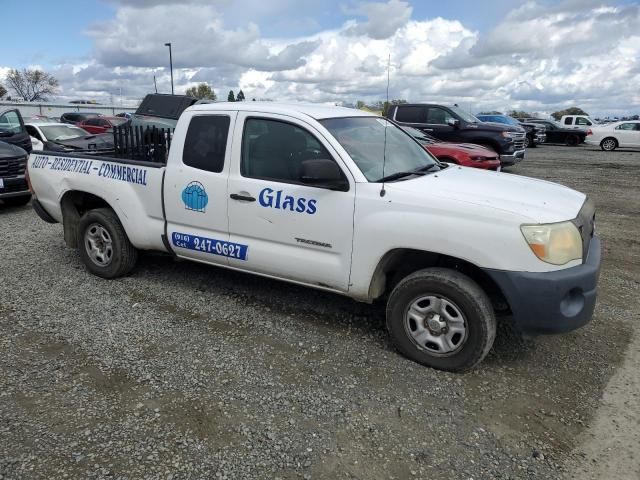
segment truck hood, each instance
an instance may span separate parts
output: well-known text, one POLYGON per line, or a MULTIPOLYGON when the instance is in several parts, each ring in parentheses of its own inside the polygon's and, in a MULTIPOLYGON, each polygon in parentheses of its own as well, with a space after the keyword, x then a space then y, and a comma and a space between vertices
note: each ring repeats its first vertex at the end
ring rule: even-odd
POLYGON ((388 183, 385 189, 400 194, 407 194, 416 199, 424 197, 418 201, 426 205, 433 201, 434 197, 476 205, 486 208, 504 211, 520 217, 523 222, 538 223, 550 223, 570 220, 576 217, 586 198, 584 194, 559 184, 506 173, 499 173, 458 166, 450 166, 439 172, 403 181, 388 183))
POLYGON ((477 123, 468 123, 466 128, 471 128, 480 130, 500 132, 506 131, 509 132, 524 132, 525 128, 518 126, 505 124, 501 123, 491 122, 481 122, 477 123))
POLYGON ((462 143, 448 142, 436 142, 425 146, 428 149, 432 147, 437 150, 456 151, 463 150, 470 155, 497 156, 497 154, 492 150, 477 144, 462 143))
POLYGON ((20 156, 26 156, 27 152, 23 149, 15 145, 2 141, 0 141, 0 158, 12 158, 20 156))

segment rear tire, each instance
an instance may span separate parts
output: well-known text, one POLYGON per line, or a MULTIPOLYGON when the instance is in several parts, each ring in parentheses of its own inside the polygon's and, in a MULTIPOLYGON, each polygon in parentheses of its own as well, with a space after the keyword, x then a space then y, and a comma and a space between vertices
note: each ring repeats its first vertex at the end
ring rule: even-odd
POLYGON ((577 146, 580 142, 580 140, 578 136, 573 134, 568 134, 565 140, 565 144, 568 146, 572 146, 573 147, 577 146))
POLYGON ((25 195, 13 197, 9 197, 2 200, 3 201, 5 205, 14 207, 27 205, 26 204, 31 200, 31 194, 27 194, 29 195, 25 195))
POLYGON ((133 269, 137 261, 138 253, 136 249, 130 242, 123 227, 114 211, 108 208, 100 208, 91 210, 84 214, 80 220, 78 228, 78 243, 80 256, 87 269, 92 273, 103 278, 110 279, 126 275, 133 269))
POLYGON ((471 369, 485 357, 493 345, 496 333, 496 319, 491 303, 487 295, 472 279, 457 271, 444 268, 427 268, 413 273, 401 280, 391 293, 387 305, 387 328, 395 346, 402 354, 419 363, 441 370, 459 372, 471 369))
POLYGON ((618 147, 618 143, 616 139, 612 137, 607 137, 601 141, 600 146, 603 151, 613 151, 618 147))

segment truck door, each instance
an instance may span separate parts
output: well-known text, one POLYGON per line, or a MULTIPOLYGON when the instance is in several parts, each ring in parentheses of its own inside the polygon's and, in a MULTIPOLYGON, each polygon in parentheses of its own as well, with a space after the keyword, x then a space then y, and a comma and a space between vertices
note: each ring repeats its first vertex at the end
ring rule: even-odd
POLYGON ((459 121, 449 111, 441 107, 431 106, 427 109, 426 124, 423 129, 434 136, 445 141, 458 141, 458 135, 454 126, 454 122, 459 121))
POLYGON ((232 153, 231 140, 237 112, 226 111, 204 112, 195 111, 184 114, 190 116, 189 121, 181 123, 176 130, 165 175, 163 192, 168 241, 178 256, 214 264, 228 265, 227 257, 231 256, 242 257, 245 252, 239 247, 229 243, 227 208, 228 196, 227 187, 230 159, 232 153))
POLYGON ((31 140, 26 130, 23 119, 18 109, 8 109, 0 112, 0 141, 2 141, 16 145, 22 148, 29 153, 32 149, 31 140))
POLYGON ((229 258, 229 265, 263 274, 344 291, 348 290, 352 246, 355 187, 352 177, 331 145, 313 125, 281 115, 241 112, 238 117, 234 145, 242 145, 234 149, 229 180, 229 220, 230 242, 247 247, 247 258, 229 258), (311 159, 328 159, 336 162, 348 183, 348 191, 336 191, 304 184, 300 175, 301 162, 311 159))

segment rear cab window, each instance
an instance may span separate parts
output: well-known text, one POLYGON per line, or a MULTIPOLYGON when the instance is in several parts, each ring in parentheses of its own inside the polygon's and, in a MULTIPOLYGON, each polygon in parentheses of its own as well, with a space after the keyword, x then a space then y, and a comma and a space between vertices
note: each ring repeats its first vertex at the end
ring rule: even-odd
POLYGON ((427 108, 423 106, 398 106, 396 110, 395 119, 397 121, 407 123, 427 123, 427 108))
POLYGON ((230 124, 230 117, 226 115, 197 115, 192 118, 189 124, 185 140, 182 159, 184 164, 197 169, 214 173, 219 173, 223 171, 224 166, 228 135, 230 124))

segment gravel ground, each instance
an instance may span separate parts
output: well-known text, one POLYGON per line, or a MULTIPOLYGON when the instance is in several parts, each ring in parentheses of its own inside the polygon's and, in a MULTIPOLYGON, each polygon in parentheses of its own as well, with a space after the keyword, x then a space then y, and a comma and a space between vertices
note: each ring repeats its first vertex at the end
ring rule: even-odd
MULTIPOLYGON (((492 351, 480 366, 465 376, 440 372, 413 363, 394 352, 384 331, 382 306, 361 305, 345 298, 256 277, 154 255, 144 255, 131 277, 107 282, 85 272, 75 251, 65 248, 60 226, 44 224, 29 207, 0 209, 0 479, 344 479, 421 478, 458 479, 555 479, 609 460, 594 455, 593 434, 603 416, 597 412, 608 382, 622 367, 628 349, 640 311, 640 225, 636 219, 640 208, 640 152, 616 152, 605 154, 595 149, 546 146, 528 151, 528 160, 510 170, 515 173, 556 181, 588 193, 598 204, 598 227, 605 244, 600 300, 592 323, 571 334, 522 341, 504 320, 492 351)), ((621 479, 639 464, 640 448, 636 443, 617 478, 621 479)))

